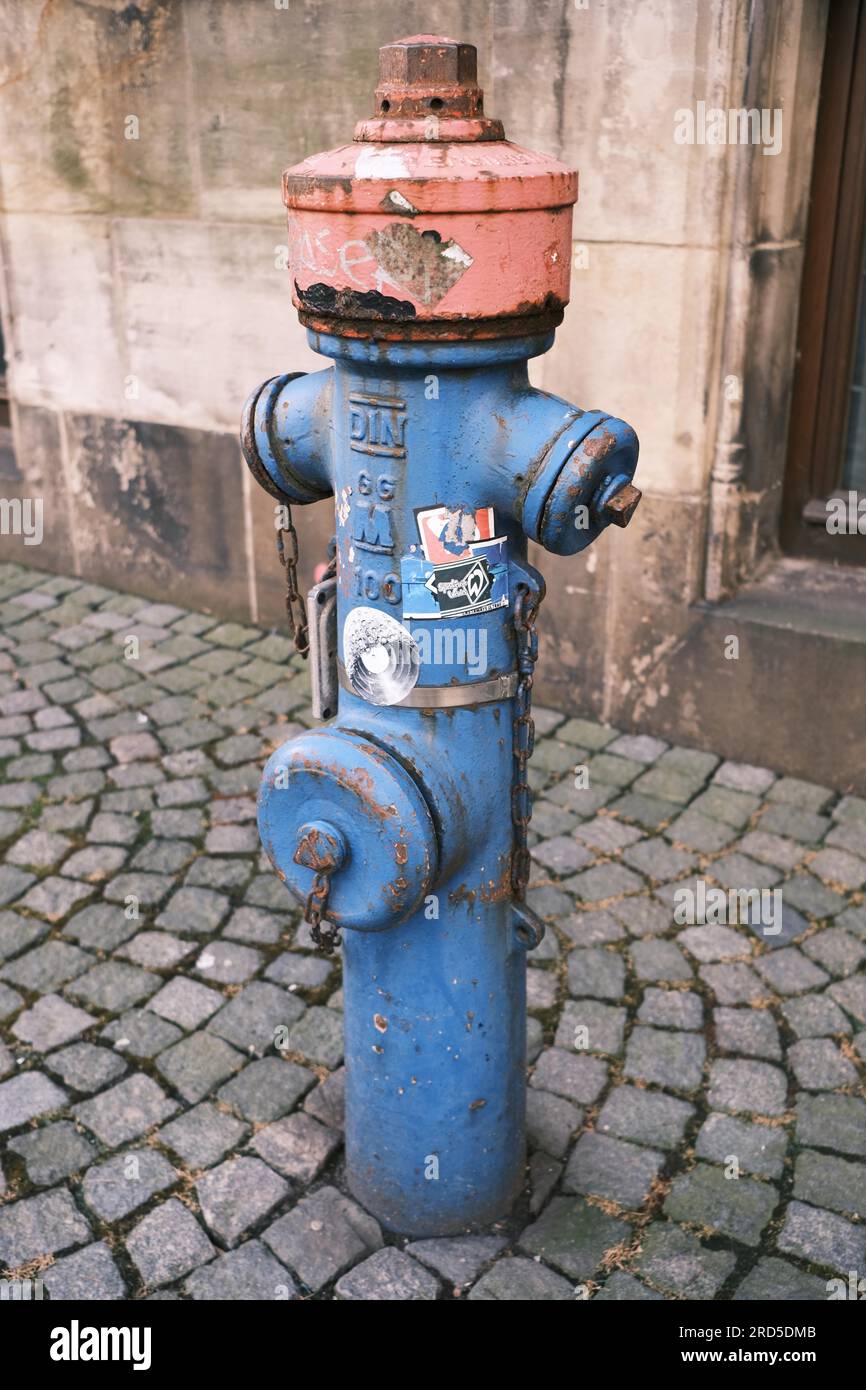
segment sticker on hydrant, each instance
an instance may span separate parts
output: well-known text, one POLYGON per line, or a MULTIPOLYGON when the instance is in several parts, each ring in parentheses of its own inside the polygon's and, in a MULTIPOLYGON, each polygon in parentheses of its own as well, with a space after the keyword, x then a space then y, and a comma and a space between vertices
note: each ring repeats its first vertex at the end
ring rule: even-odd
POLYGON ((417 682, 420 670, 419 650, 410 632, 391 616, 369 607, 359 607, 348 612, 343 629, 343 657, 346 673, 352 690, 362 698, 376 705, 388 705, 396 703, 407 695, 417 682))
POLYGON ((446 564, 434 564, 416 554, 405 555, 401 560, 403 619, 439 619, 445 617, 463 617, 485 613, 508 605, 507 541, 504 537, 470 545, 468 557, 446 564))
POLYGON ((492 507, 473 508, 461 506, 437 506, 417 509, 414 513, 425 558, 436 563, 449 563, 459 559, 472 557, 472 544, 495 539, 494 511, 492 507))

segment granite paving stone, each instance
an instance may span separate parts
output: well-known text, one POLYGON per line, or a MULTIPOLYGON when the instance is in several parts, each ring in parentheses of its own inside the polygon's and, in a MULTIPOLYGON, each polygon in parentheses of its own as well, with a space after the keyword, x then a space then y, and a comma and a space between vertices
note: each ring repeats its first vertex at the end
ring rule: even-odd
POLYGON ((665 1213, 676 1221, 696 1223, 750 1246, 756 1246, 778 1202, 778 1192, 772 1185, 744 1177, 729 1179, 722 1168, 699 1162, 694 1169, 675 1178, 664 1204, 665 1213))
POLYGON ((326 1186, 303 1198, 288 1212, 279 1218, 263 1232, 262 1238, 281 1262, 287 1265, 303 1284, 314 1293, 384 1244, 378 1222, 353 1201, 333 1187, 326 1186))
POLYGON ((542 1051, 531 1078, 531 1086, 543 1090, 547 1090, 582 1104, 591 1104, 597 1099, 607 1081, 608 1069, 605 1063, 595 1058, 561 1048, 555 1048, 542 1051))
MULTIPOLYGON (((278 1050, 304 1050, 291 1046, 291 1028, 303 1015, 305 1006, 296 996, 267 982, 253 981, 232 998, 211 1018, 207 1026, 209 1030, 252 1056, 262 1056, 272 1048, 279 1045, 278 1050)), ((331 1033, 332 1051, 336 1050, 336 1033, 331 1033)), ((311 1033, 310 1041, 315 1044, 315 1038, 311 1033)))
POLYGON ((672 1032, 645 1026, 638 1026, 633 1029, 627 1048, 624 1071, 626 1076, 678 1090, 691 1091, 699 1086, 702 1078, 705 1053, 705 1040, 696 1034, 672 1032))
POLYGON ((781 1005, 781 1011, 793 1033, 799 1038, 846 1034, 852 1032, 852 1026, 850 1021, 829 994, 818 993, 787 1000, 781 1005))
POLYGON ((405 1248, 407 1253, 440 1275, 445 1280, 459 1289, 472 1284, 479 1276, 486 1265, 490 1264, 505 1247, 507 1242, 503 1236, 458 1236, 426 1239, 412 1242, 405 1248))
POLYGON ((787 1093, 787 1082, 785 1074, 779 1067, 760 1061, 719 1059, 711 1063, 707 1098, 710 1106, 723 1110, 777 1116, 784 1113, 787 1093))
POLYGON ((150 1077, 136 1073, 95 1097, 72 1107, 72 1114, 110 1149, 138 1137, 173 1114, 179 1108, 150 1077))
POLYGON ((157 1131, 160 1141, 179 1156, 186 1164, 195 1169, 210 1167, 221 1159, 242 1140, 248 1132, 249 1127, 206 1100, 185 1112, 157 1131))
POLYGON ((124 1239, 129 1256, 147 1287, 157 1287, 173 1282, 209 1261, 218 1252, 192 1214, 177 1198, 171 1198, 145 1215, 124 1239))
POLYGON ((543 1265, 530 1259, 516 1257, 501 1259, 476 1283, 467 1296, 470 1301, 569 1301, 574 1299, 574 1289, 572 1284, 543 1265))
MULTIPOLYGON (((827 992, 842 1009, 861 1025, 866 1024, 866 974, 861 973, 855 976, 829 986, 827 992)), ((7 974, 3 978, 9 978, 7 974)))
POLYGON ((230 902, 225 896, 210 889, 199 887, 182 887, 174 893, 156 920, 157 926, 180 932, 208 935, 217 928, 229 910, 230 902))
POLYGON ((0 1207, 0 1262, 10 1269, 16 1269, 34 1259, 59 1253, 90 1240, 91 1232, 89 1225, 77 1208, 70 1194, 61 1188, 50 1191, 0 1207))
POLYGON ((21 1009, 24 1003, 23 996, 13 989, 0 982, 0 1021, 9 1019, 21 1009))
POLYGON ((620 1270, 615 1272, 605 1283, 603 1287, 594 1296, 594 1301, 664 1301, 664 1296, 652 1290, 628 1273, 620 1270))
POLYGON ((584 1280, 592 1276, 607 1253, 630 1240, 631 1226, 580 1198, 553 1197, 543 1214, 522 1232, 519 1241, 521 1249, 539 1258, 573 1280, 584 1280))
POLYGON ((508 1223, 472 1235, 403 1242, 345 1194, 342 959, 318 953, 295 902, 259 847, 255 799, 265 757, 284 740, 313 725, 308 675, 285 633, 186 610, 163 596, 148 599, 7 564, 0 570, 0 1060, 0 1123, 8 1155, 0 1172, 0 1241, 37 1269, 52 1297, 91 1299, 393 1301, 466 1297, 480 1301, 727 1299, 773 1302, 827 1297, 827 1279, 866 1266, 863 1201, 866 1141, 866 797, 661 739, 639 728, 627 732, 537 704, 530 903, 548 929, 527 960, 528 1182, 508 1223), (701 880, 730 893, 777 892, 758 912, 730 899, 718 921, 690 913, 701 880), (123 661, 123 639, 135 630, 142 642, 139 662, 123 661), (575 769, 587 767, 591 785, 575 786, 575 769))
POLYGON ((736 1265, 736 1257, 731 1251, 707 1248, 695 1235, 675 1225, 660 1222, 651 1226, 644 1236, 640 1253, 634 1262, 637 1272, 660 1290, 689 1299, 713 1299, 736 1265))
POLYGON ((590 999, 567 1001, 561 1013, 554 1041, 557 1048, 568 1050, 574 1048, 611 1055, 617 1055, 622 1052, 627 1013, 624 1008, 618 1008, 590 999))
POLYGON ((822 1278, 807 1274, 788 1262, 772 1257, 767 1257, 758 1261, 740 1285, 733 1296, 733 1301, 763 1302, 768 1301, 814 1301, 827 1299, 827 1283, 822 1278))
POLYGON ((659 1152, 595 1132, 586 1132, 579 1138, 567 1166, 563 1181, 564 1190, 603 1198, 627 1208, 639 1208, 647 1198, 664 1162, 664 1156, 659 1152))
POLYGON ((818 1095, 803 1094, 798 1098, 796 1106, 796 1136, 798 1144, 836 1150, 843 1154, 866 1158, 866 1102, 855 1096, 822 1094, 818 1095))
POLYGON ((301 1111, 266 1126, 258 1131, 252 1141, 252 1147, 258 1155, 285 1177, 308 1186, 316 1177, 340 1144, 341 1138, 338 1132, 328 1128, 301 1111))
POLYGON ((844 1086, 858 1083, 858 1071, 830 1038, 811 1038, 798 1041, 788 1051, 788 1061, 799 1084, 808 1091, 828 1091, 844 1086))
POLYGON ((49 922, 61 922, 79 903, 88 901, 96 891, 92 884, 78 882, 78 878, 57 877, 41 878, 19 901, 19 905, 49 922))
POLYGON ((127 1286, 107 1244, 101 1241, 92 1243, 80 1250, 55 1260, 51 1266, 40 1273, 40 1277, 52 1301, 113 1301, 126 1299, 127 1286))
POLYGON ((70 1089, 84 1093, 99 1090, 123 1074, 126 1069, 125 1062, 108 1048, 97 1046, 88 1042, 77 1042, 52 1053, 46 1060, 46 1064, 70 1089))
POLYGON ((755 962, 755 967, 759 973, 775 992, 785 995, 793 995, 813 990, 827 983, 830 977, 826 972, 812 962, 796 948, 788 948, 767 956, 755 962))
POLYGON ((435 1276, 406 1253, 393 1247, 384 1247, 343 1275, 335 1285, 335 1297, 341 1301, 436 1301, 440 1286, 435 1276))
POLYGON ((47 1077, 38 1071, 27 1070, 0 1083, 0 1133, 13 1130, 38 1117, 63 1108, 67 1100, 67 1093, 47 1077))
POLYGON ((243 983, 256 973, 262 965, 263 958, 260 952, 251 947, 232 942, 217 940, 209 944, 197 955, 194 965, 195 973, 205 979, 224 984, 236 984, 243 983))
POLYGON ((834 976, 847 976, 855 972, 866 959, 866 942, 851 934, 841 927, 835 926, 824 930, 803 942, 803 950, 814 962, 834 976))
POLYGON ((740 962, 700 966, 699 976, 712 992, 719 1003, 725 1005, 750 1004, 762 1001, 768 994, 768 986, 755 972, 750 966, 740 962))
POLYGON ((795 1197, 813 1205, 831 1209, 856 1218, 866 1216, 866 1165, 833 1155, 803 1150, 795 1160, 793 1193, 795 1197))
POLYGON ((594 948, 571 952, 568 962, 568 992, 574 996, 584 996, 601 999, 618 1000, 622 996, 625 982, 625 964, 621 956, 612 951, 594 948))
POLYGON ((792 1199, 786 1208, 785 1219, 776 1241, 778 1250, 845 1275, 852 1269, 858 1270, 864 1267, 866 1256, 866 1226, 853 1224, 842 1216, 792 1199))
POLYGON ((300 1099, 315 1083, 315 1073, 295 1063, 276 1056, 269 1056, 250 1063, 237 1075, 219 1090, 218 1100, 229 1106, 241 1117, 255 1123, 263 1123, 277 1119, 295 1106, 300 1099))
POLYGON ((643 999, 637 1013, 638 1020, 643 1023, 652 1024, 665 1028, 672 1028, 693 1031, 702 1029, 704 1017, 704 1006, 700 996, 690 991, 676 990, 665 990, 649 987, 644 990, 643 999))
POLYGON ((757 1009, 737 1009, 721 1007, 714 1010, 713 1014, 717 1046, 721 1051, 768 1059, 774 1061, 782 1059, 782 1050, 777 1026, 769 1011, 757 1009))
POLYGON ((184 1288, 189 1297, 197 1301, 262 1301, 269 1300, 286 1301, 297 1297, 297 1286, 289 1273, 259 1240, 252 1239, 195 1270, 185 1279, 184 1288))
POLYGON ((178 1174, 167 1160, 152 1148, 147 1147, 127 1151, 89 1169, 82 1182, 82 1195, 89 1209, 103 1221, 117 1221, 142 1206, 149 1198, 171 1186, 178 1180, 178 1174))
POLYGON ((70 1121, 60 1121, 14 1137, 8 1141, 9 1150, 23 1159, 30 1181, 37 1186, 50 1186, 60 1182, 71 1174, 86 1169, 96 1156, 96 1149, 76 1129, 70 1121))
POLYGON ((734 1160, 739 1170, 770 1178, 782 1177, 784 1159, 788 1146, 788 1134, 784 1128, 757 1124, 717 1112, 710 1112, 695 1139, 695 1150, 698 1156, 727 1166, 734 1160))
POLYGON ((530 1087, 526 1099, 526 1124, 529 1147, 557 1158, 565 1157, 573 1136, 583 1122, 584 1111, 567 1099, 559 1095, 530 1087))
POLYGON ((232 1246, 253 1226, 259 1222, 290 1193, 289 1185, 272 1169, 257 1157, 242 1156, 229 1159, 209 1171, 196 1183, 195 1188, 205 1222, 210 1230, 223 1245, 232 1246))
POLYGON ((117 1053, 126 1053, 135 1058, 148 1059, 157 1055, 183 1036, 181 1029, 149 1010, 133 1010, 128 1011, 113 1021, 101 1032, 100 1037, 110 1041, 117 1053))
POLYGON ((691 1104, 659 1092, 653 1092, 624 1084, 613 1089, 601 1109, 596 1122, 596 1129, 601 1134, 610 1134, 647 1145, 651 1148, 674 1149, 682 1142, 687 1124, 696 1111, 691 1104))
POLYGON ((223 1006, 224 996, 217 991, 196 981, 183 977, 175 977, 162 987, 149 1001, 149 1009, 186 1030, 195 1029, 223 1006))
POLYGON ((289 1051, 297 1052, 311 1063, 334 1069, 343 1058, 343 1029, 342 1020, 333 1010, 313 1005, 289 1030, 286 1046, 289 1051))
POLYGON ((693 970, 675 943, 657 939, 635 941, 631 947, 631 954, 636 977, 643 982, 691 982, 693 978, 693 970))
POLYGON ((72 1040, 93 1026, 96 1021, 93 1016, 82 1009, 74 1007, 57 994, 47 994, 39 997, 34 1005, 19 1015, 12 1027, 12 1034, 43 1054, 72 1040))
POLYGON ((66 987, 66 994, 94 1008, 112 1013, 120 1012, 148 998, 159 988, 161 981, 158 975, 120 961, 114 960, 98 964, 85 974, 77 978, 66 987))
POLYGON ((159 1054, 156 1063, 157 1069, 166 1082, 190 1104, 200 1101, 219 1085, 243 1066, 244 1058, 238 1051, 220 1038, 205 1032, 195 1032, 159 1054))

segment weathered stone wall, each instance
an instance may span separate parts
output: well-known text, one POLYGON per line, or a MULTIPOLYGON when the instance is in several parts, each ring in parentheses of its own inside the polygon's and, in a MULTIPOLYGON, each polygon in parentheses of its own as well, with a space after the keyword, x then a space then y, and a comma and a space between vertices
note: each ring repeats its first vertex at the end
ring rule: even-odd
MULTIPOLYGON (((761 103, 785 108, 782 153, 675 143, 675 112, 696 105, 740 106, 747 86, 747 6, 743 0, 587 0, 423 0, 366 0, 362 3, 266 0, 21 0, 0 4, 0 123, 4 324, 19 478, 3 478, 3 494, 45 497, 45 542, 38 549, 4 536, 3 554, 231 615, 280 622, 282 611, 271 502, 247 477, 234 436, 244 395, 270 374, 319 366, 294 318, 282 256, 281 168, 307 154, 342 143, 370 107, 378 45, 401 34, 437 30, 477 44, 488 110, 504 118, 509 138, 566 159, 581 170, 571 307, 552 353, 532 367, 535 384, 632 421, 640 436, 643 504, 627 534, 609 533, 582 558, 543 562, 551 593, 544 619, 542 695, 628 727, 638 723, 741 756, 758 756, 759 738, 730 707, 743 672, 725 664, 699 605, 706 593, 708 529, 734 536, 729 572, 739 581, 773 548, 782 467, 825 5, 798 1, 770 12, 762 40, 761 103), (727 490, 723 521, 708 508, 720 435, 719 394, 731 316, 743 312, 761 341, 741 362, 746 398, 740 425, 752 461, 727 490), (735 229, 747 196, 751 290, 741 308, 732 297, 735 229), (751 188, 743 192, 742 161, 751 159, 751 188)), ((307 575, 329 535, 329 506, 323 504, 300 517, 307 575)), ((759 758, 796 768, 786 739, 759 758)), ((815 680, 827 660, 813 655, 815 680)))

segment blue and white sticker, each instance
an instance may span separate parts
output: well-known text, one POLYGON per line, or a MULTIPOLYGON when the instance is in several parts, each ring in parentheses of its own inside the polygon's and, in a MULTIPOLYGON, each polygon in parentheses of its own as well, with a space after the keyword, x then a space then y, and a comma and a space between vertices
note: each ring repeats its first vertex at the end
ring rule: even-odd
POLYGON ((415 553, 402 556, 401 571, 404 619, 429 620, 473 616, 508 606, 508 576, 507 537, 469 544, 470 554, 450 563, 434 563, 415 553))

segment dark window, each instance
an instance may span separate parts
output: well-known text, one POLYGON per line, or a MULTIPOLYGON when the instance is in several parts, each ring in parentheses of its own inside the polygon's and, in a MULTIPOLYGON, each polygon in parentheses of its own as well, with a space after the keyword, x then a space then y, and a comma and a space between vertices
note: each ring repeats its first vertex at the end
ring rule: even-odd
POLYGON ((866 563, 866 295, 863 288, 866 257, 866 5, 863 0, 831 0, 818 114, 808 228, 804 264, 781 537, 785 550, 850 563, 866 563))

